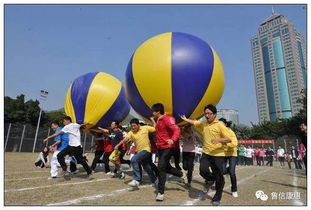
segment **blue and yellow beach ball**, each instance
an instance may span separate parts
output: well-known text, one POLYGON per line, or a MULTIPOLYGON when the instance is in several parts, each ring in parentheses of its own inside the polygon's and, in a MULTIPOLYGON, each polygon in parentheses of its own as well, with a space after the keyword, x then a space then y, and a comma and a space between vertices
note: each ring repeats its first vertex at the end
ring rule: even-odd
POLYGON ((203 108, 208 104, 216 105, 221 98, 224 90, 224 74, 222 64, 215 50, 209 46, 206 42, 199 38, 189 34, 177 32, 169 32, 154 36, 143 43, 137 48, 129 62, 126 73, 126 90, 129 101, 134 110, 145 119, 149 119, 152 114, 151 107, 154 103, 160 103, 164 104, 166 113, 173 115, 176 118, 177 122, 181 122, 179 115, 185 115, 192 119, 197 119, 203 115, 203 108))
POLYGON ((82 123, 89 123, 88 128, 101 126, 102 127, 110 126, 111 122, 115 120, 121 122, 126 118, 130 110, 130 106, 127 100, 124 89, 120 81, 114 77, 106 73, 100 72, 92 72, 81 76, 74 80, 67 92, 64 106, 66 114, 72 118, 73 122, 82 123))

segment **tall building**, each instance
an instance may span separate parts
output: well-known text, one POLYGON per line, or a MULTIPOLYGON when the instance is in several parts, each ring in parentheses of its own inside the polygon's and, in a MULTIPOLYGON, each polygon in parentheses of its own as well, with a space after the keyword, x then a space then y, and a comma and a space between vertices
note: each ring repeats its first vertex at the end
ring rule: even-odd
POLYGON ((260 122, 285 118, 289 118, 297 114, 302 107, 302 105, 297 102, 301 91, 306 88, 307 73, 306 64, 306 51, 305 42, 302 34, 297 31, 292 23, 286 19, 284 15, 280 14, 275 14, 273 11, 272 15, 261 23, 258 29, 258 35, 251 39, 251 43, 256 92, 259 121, 260 122))
POLYGON ((232 121, 232 123, 238 125, 239 123, 239 114, 237 110, 229 109, 218 109, 217 112, 217 116, 218 120, 220 118, 224 118, 228 121, 232 121))

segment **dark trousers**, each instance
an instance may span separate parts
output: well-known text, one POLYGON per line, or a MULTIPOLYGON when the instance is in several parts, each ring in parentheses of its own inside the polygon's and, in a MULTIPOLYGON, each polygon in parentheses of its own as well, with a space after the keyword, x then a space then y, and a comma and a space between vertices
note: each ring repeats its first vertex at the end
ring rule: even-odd
MULTIPOLYGON (((149 160, 149 164, 156 177, 159 177, 159 172, 157 167, 152 161, 152 157, 150 157, 149 160)), ((142 165, 140 164, 139 163, 140 177, 142 178, 142 165)), ((136 181, 143 181, 141 180, 143 179, 139 180, 136 181)))
POLYGON ((231 156, 233 157, 225 157, 224 162, 224 166, 223 171, 224 169, 224 174, 228 174, 230 175, 231 185, 231 192, 237 192, 237 183, 236 172, 235 174, 236 166, 239 158, 231 156), (227 164, 229 164, 228 168, 227 165, 227 164))
POLYGON ((274 166, 273 165, 273 156, 267 156, 267 161, 266 165, 274 166))
POLYGON ((174 156, 173 154, 175 167, 176 168, 178 169, 181 170, 181 168, 179 164, 180 162, 180 149, 178 148, 173 148, 174 152, 174 156))
POLYGON ((238 156, 238 165, 246 165, 246 161, 244 160, 247 159, 243 156, 238 156))
POLYGON ((257 164, 257 166, 261 166, 260 161, 260 157, 259 156, 255 156, 257 164))
POLYGON ((159 178, 158 191, 159 193, 164 194, 165 185, 166 179, 166 173, 169 173, 176 176, 181 177, 182 177, 182 173, 180 169, 175 168, 170 165, 170 160, 172 156, 176 153, 174 149, 172 148, 167 148, 169 149, 164 149, 158 150, 159 155, 158 166, 159 175, 158 180, 159 178))
POLYGON ((192 179, 193 170, 194 166, 195 153, 193 152, 182 152, 182 159, 183 165, 183 169, 187 171, 187 175, 188 183, 191 183, 192 179))
POLYGON ((306 176, 307 174, 307 153, 306 153, 303 158, 303 161, 305 166, 306 176))
POLYGON ((299 160, 297 158, 293 158, 296 170, 297 169, 302 169, 302 167, 299 160))
POLYGON ((95 152, 95 156, 92 163, 91 168, 93 170, 95 170, 96 166, 104 152, 102 151, 100 151, 96 150, 95 152))
POLYGON ((109 161, 109 156, 110 156, 112 152, 104 152, 103 160, 105 167, 105 173, 106 173, 110 172, 109 161))
MULTIPOLYGON (((77 161, 77 163, 81 164, 87 173, 87 174, 91 174, 91 169, 87 163, 85 158, 81 155, 83 155, 83 151, 81 146, 76 147, 70 146, 68 146, 60 152, 58 153, 57 157, 58 161, 61 166, 63 170, 63 171, 67 171, 67 166, 65 162, 65 156, 67 155, 74 156, 77 161)), ((70 163, 70 166, 72 166, 72 163, 70 163)), ((71 167, 71 169, 72 169, 74 170, 75 169, 71 167)))
POLYGON ((291 169, 291 161, 287 161, 289 169, 291 169))
POLYGON ((259 163, 261 167, 261 165, 264 166, 264 157, 260 156, 259 159, 259 163))
POLYGON ((223 175, 223 171, 224 157, 211 156, 204 153, 203 152, 202 157, 200 163, 200 175, 204 178, 206 182, 209 181, 216 181, 216 193, 213 198, 212 201, 220 201, 221 199, 223 190, 225 183, 223 175), (209 170, 210 166, 212 170, 212 174, 209 170))
MULTIPOLYGON (((38 160, 40 161, 35 162, 35 166, 38 167, 38 166, 42 168, 46 167, 45 166, 45 165, 42 160, 38 160)), ((47 162, 47 158, 44 158, 45 162, 47 162)))

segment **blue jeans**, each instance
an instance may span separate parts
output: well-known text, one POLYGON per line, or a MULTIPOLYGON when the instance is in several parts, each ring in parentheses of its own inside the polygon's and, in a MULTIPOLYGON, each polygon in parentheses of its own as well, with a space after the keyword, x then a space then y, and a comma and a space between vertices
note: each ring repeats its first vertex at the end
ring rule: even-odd
POLYGON ((233 192, 237 192, 237 181, 235 171, 238 160, 238 158, 233 156, 231 157, 225 157, 224 166, 224 170, 223 168, 224 174, 228 174, 230 175, 231 183, 231 191, 233 192), (227 163, 229 162, 229 167, 227 167, 227 163))
POLYGON ((151 182, 154 183, 156 179, 156 177, 152 169, 151 168, 149 160, 151 156, 151 153, 147 151, 144 150, 137 153, 132 157, 131 162, 133 170, 133 179, 137 181, 141 181, 142 178, 140 172, 140 168, 139 166, 140 164, 147 173, 149 177, 151 182))

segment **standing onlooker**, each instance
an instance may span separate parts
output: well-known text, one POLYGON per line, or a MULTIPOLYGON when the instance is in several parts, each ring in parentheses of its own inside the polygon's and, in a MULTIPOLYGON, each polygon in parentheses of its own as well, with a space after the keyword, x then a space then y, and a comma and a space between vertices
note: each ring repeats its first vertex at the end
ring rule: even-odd
POLYGON ((280 167, 283 168, 285 165, 285 160, 284 153, 285 153, 284 149, 280 146, 279 145, 277 152, 278 159, 280 163, 280 167))
POLYGON ((306 151, 305 154, 303 158, 303 160, 305 167, 306 175, 307 173, 307 121, 303 122, 300 125, 300 129, 302 133, 301 137, 301 141, 304 146, 306 150, 304 151, 306 151))
POLYGON ((299 153, 297 149, 296 150, 295 146, 292 146, 291 149, 290 153, 293 161, 294 161, 295 167, 297 169, 302 169, 299 159, 299 153))
POLYGON ((270 166, 273 166, 273 159, 275 154, 273 150, 272 151, 271 147, 268 147, 267 151, 266 152, 267 161, 266 165, 269 165, 270 163, 270 166))
POLYGON ((96 169, 97 164, 104 153, 104 141, 103 134, 101 133, 91 132, 92 134, 95 138, 95 146, 96 146, 94 158, 91 166, 92 171, 95 172, 95 167, 96 169))
POLYGON ((248 146, 245 151, 245 159, 246 159, 245 161, 247 166, 253 165, 253 158, 254 150, 250 147, 252 146, 248 146))
POLYGON ((242 144, 238 147, 238 165, 246 165, 245 154, 246 147, 242 144))
POLYGON ((257 166, 261 166, 260 161, 259 155, 260 151, 260 150, 257 146, 254 152, 255 157, 257 165, 257 166))
MULTIPOLYGON (((298 157, 301 157, 301 162, 305 160, 304 159, 306 155, 306 149, 303 143, 302 142, 299 146, 299 153, 298 157)), ((305 163, 303 162, 304 163, 300 165, 304 165, 304 169, 306 169, 305 163)))
POLYGON ((291 169, 292 156, 288 153, 284 153, 284 158, 288 165, 289 169, 291 169))
POLYGON ((266 155, 266 152, 264 148, 262 146, 259 150, 259 165, 262 166, 260 165, 264 166, 264 159, 266 155))

